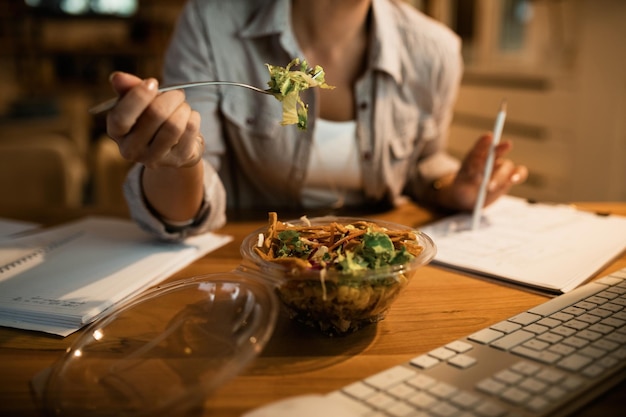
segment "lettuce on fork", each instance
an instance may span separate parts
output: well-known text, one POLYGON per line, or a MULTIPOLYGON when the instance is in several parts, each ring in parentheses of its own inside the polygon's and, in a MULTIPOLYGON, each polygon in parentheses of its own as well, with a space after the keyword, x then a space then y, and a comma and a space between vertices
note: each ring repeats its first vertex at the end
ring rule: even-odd
POLYGON ((306 130, 307 126, 308 110, 308 105, 303 102, 300 97, 300 92, 312 87, 318 87, 326 89, 334 89, 334 86, 328 85, 325 81, 325 74, 323 68, 317 64, 314 68, 309 68, 306 60, 302 60, 295 58, 285 67, 283 67, 266 64, 270 74, 270 81, 268 81, 269 92, 282 103, 283 112, 281 125, 286 125, 297 124, 298 129, 306 130))

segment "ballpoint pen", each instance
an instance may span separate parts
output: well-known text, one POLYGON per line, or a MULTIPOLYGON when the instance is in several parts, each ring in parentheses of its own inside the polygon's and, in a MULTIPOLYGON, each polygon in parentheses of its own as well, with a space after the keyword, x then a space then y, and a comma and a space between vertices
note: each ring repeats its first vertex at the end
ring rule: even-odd
POLYGON ((495 156, 495 147, 499 144, 501 137, 504 123, 506 116, 506 101, 503 100, 496 118, 493 133, 493 138, 489 150, 485 165, 483 178, 480 186, 476 202, 473 210, 472 219, 472 230, 475 230, 479 227, 488 186, 492 174, 495 156))

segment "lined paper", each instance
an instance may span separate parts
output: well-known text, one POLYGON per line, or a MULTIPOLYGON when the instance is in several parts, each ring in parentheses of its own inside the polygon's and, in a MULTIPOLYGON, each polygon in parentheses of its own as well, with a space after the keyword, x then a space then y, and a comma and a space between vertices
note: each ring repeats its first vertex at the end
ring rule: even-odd
POLYGON ((535 203, 511 196, 504 196, 485 210, 477 230, 471 230, 471 214, 461 214, 448 217, 423 227, 422 231, 432 237, 437 247, 434 263, 531 287, 553 293, 568 292, 587 280, 626 249, 626 217, 601 215, 579 210, 572 206, 535 203))
POLYGON ((159 242, 141 230, 130 220, 94 217, 84 219, 0 243, 0 325, 67 335, 92 321, 109 307, 144 289, 161 281, 205 254, 229 242, 233 237, 210 233, 189 238, 184 243, 159 242))

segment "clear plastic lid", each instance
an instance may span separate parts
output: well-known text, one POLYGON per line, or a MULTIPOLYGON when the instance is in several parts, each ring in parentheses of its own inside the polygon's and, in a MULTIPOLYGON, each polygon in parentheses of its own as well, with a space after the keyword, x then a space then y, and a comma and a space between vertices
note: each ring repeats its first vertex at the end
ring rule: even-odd
POLYGON ((42 393, 42 404, 47 415, 70 416, 136 416, 185 415, 200 410, 209 394, 239 373, 264 347, 273 332, 278 312, 278 305, 272 287, 238 272, 206 275, 157 287, 117 307, 101 319, 93 323, 73 344, 51 370, 42 393))

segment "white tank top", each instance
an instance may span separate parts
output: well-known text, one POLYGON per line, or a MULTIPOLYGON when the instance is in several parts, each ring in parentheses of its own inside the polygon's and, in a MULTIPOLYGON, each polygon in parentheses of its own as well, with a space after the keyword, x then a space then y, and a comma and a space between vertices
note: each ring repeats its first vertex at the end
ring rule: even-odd
POLYGON ((313 136, 313 146, 303 187, 302 198, 303 205, 310 208, 331 207, 341 207, 345 205, 355 205, 363 202, 361 166, 359 162, 356 138, 356 121, 339 122, 317 119, 313 136))

